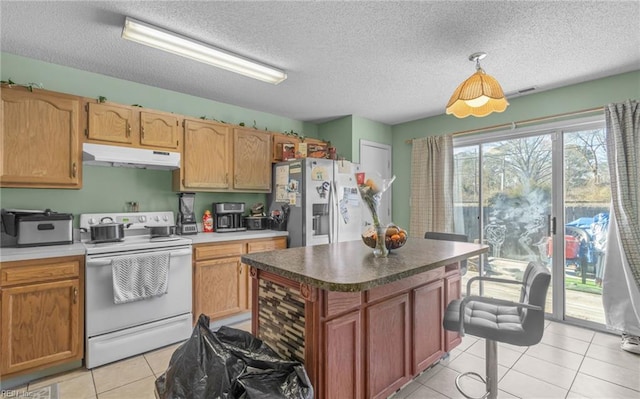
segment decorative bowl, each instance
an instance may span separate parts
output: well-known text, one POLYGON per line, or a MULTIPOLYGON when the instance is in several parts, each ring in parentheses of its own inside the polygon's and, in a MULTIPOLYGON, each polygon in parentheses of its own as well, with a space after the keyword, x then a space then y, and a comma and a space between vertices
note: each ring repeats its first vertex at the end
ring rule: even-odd
MULTIPOLYGON (((407 235, 407 231, 395 225, 391 224, 386 227, 385 241, 385 245, 388 250, 391 250, 401 248, 406 243, 407 235)), ((372 248, 376 247, 377 234, 374 226, 369 224, 361 236, 363 241, 368 247, 372 248)))

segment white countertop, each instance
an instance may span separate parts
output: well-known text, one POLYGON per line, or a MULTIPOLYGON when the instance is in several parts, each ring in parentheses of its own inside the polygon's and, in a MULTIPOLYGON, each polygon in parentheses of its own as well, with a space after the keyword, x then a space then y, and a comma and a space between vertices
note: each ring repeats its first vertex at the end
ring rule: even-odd
MULTIPOLYGON (((78 241, 72 244, 26 247, 21 248, 13 247, 4 247, 0 248, 0 262, 5 262, 25 260, 47 258, 70 256, 84 256, 86 250, 84 245, 78 241)), ((200 232, 196 235, 185 235, 181 237, 192 240, 192 244, 201 244, 240 240, 262 239, 267 238, 284 237, 288 236, 288 232, 284 231, 268 230, 252 230, 248 231, 219 233, 204 233, 200 232)))
POLYGON ((18 261, 23 260, 58 257, 71 256, 85 256, 85 247, 81 242, 76 242, 72 244, 53 245, 30 247, 24 247, 20 248, 14 247, 4 247, 0 248, 0 262, 18 261))
POLYGON ((241 240, 260 239, 267 238, 284 237, 288 236, 288 231, 264 230, 246 230, 248 231, 216 233, 218 232, 206 233, 199 232, 197 235, 184 235, 183 237, 191 239, 193 244, 197 244, 212 243, 228 241, 241 240))

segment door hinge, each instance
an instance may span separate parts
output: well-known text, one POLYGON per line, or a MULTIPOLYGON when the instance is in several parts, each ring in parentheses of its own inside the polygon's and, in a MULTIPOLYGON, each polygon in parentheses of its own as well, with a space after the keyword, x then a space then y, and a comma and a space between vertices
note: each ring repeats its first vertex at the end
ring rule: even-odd
POLYGON ((89 137, 88 133, 88 129, 84 129, 85 138, 86 136, 88 138, 89 137))
POLYGON ((89 104, 87 103, 84 108, 86 109, 84 110, 88 112, 89 110, 89 104))

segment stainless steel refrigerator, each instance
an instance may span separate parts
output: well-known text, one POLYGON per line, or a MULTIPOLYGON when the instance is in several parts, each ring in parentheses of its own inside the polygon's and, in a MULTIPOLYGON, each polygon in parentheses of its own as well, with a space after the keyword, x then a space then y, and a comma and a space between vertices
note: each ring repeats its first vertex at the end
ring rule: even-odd
POLYGON ((363 229, 362 206, 354 175, 359 169, 359 165, 350 162, 311 158, 303 158, 274 164, 272 192, 268 197, 269 211, 280 211, 285 203, 290 207, 287 224, 289 247, 307 246, 354 240, 361 240, 360 235, 363 229))

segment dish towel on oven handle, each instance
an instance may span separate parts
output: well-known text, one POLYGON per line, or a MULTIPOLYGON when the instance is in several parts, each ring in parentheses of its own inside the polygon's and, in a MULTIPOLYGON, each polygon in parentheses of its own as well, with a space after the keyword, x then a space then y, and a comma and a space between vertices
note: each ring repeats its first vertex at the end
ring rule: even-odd
POLYGON ((168 280, 170 257, 170 252, 160 252, 160 253, 113 257, 112 264, 113 287, 114 297, 114 304, 119 304, 126 303, 163 295, 168 292, 168 280))

